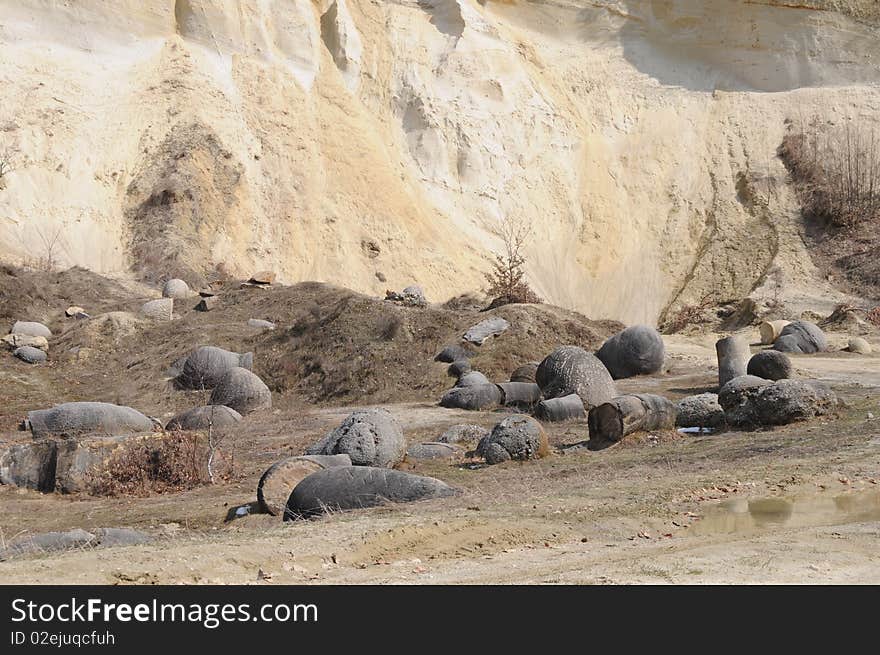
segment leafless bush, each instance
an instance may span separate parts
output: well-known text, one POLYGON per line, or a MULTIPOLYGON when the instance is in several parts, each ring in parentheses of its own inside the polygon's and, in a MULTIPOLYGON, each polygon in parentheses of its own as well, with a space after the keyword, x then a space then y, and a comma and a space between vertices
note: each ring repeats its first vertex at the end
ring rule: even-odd
POLYGON ((5 146, 0 149, 0 181, 7 174, 11 172, 17 168, 19 164, 19 153, 18 149, 11 146, 5 146))
POLYGON ((850 227, 867 222, 880 223, 880 141, 875 131, 864 125, 848 123, 841 127, 820 126, 815 120, 806 126, 793 126, 784 138, 778 152, 791 174, 806 217, 834 227, 850 227))
POLYGON ((669 334, 680 332, 688 326, 702 323, 705 310, 711 306, 712 302, 708 294, 695 304, 688 304, 683 306, 670 316, 668 316, 661 327, 664 333, 669 334))
POLYGON ((495 255, 492 270, 485 275, 489 286, 486 290, 486 294, 493 299, 492 306, 496 307, 504 304, 515 303, 538 303, 543 302, 530 287, 525 279, 525 263, 524 248, 532 233, 532 225, 523 220, 517 219, 501 220, 499 231, 503 244, 503 252, 495 255))

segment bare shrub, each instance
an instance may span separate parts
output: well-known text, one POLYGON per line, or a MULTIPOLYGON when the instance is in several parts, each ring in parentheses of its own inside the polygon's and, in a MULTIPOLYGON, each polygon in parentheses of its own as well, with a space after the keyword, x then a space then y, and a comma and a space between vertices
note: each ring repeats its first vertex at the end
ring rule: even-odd
POLYGON ((876 326, 880 328, 880 307, 879 305, 866 314, 867 321, 876 326))
POLYGON ((668 316, 661 327, 664 333, 669 334, 680 332, 690 325, 700 324, 704 322, 704 312, 713 304, 709 295, 708 295, 702 298, 698 303, 684 305, 670 316, 668 316))
POLYGON ((11 172, 17 168, 19 164, 19 150, 10 146, 5 146, 0 149, 0 181, 7 174, 11 172))
POLYGON ((779 154, 791 174, 805 217, 833 227, 850 227, 867 222, 880 223, 880 141, 875 131, 862 124, 847 124, 841 127, 822 126, 815 120, 806 126, 792 126, 779 148, 779 154))
POLYGON ((493 299, 491 307, 512 303, 539 303, 543 301, 533 291, 525 279, 525 263, 524 248, 532 233, 532 225, 520 219, 508 219, 500 222, 499 234, 503 243, 503 251, 500 255, 496 252, 491 271, 485 275, 489 286, 486 290, 486 294, 493 299))

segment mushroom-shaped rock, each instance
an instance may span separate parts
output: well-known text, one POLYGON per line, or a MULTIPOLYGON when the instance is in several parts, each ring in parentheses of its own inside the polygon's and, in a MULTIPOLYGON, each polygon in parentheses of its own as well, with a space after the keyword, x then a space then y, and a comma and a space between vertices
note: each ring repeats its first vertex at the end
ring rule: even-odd
POLYGON ((257 492, 257 497, 260 508, 265 512, 275 516, 282 515, 287 501, 297 484, 311 474, 326 468, 337 467, 350 467, 352 463, 348 455, 340 454, 338 455, 326 455, 300 456, 287 458, 275 463, 263 473, 258 483, 257 492))
POLYGON ((228 370, 219 380, 213 390, 210 401, 211 405, 224 405, 233 409, 243 415, 255 411, 271 407, 272 401, 271 392, 262 380, 251 371, 240 367, 235 367, 228 370))
POLYGON ((455 386, 461 387, 485 385, 486 384, 491 384, 487 377, 482 373, 478 371, 472 371, 462 375, 455 386))
POLYGON ((822 330, 815 324, 807 321, 794 321, 783 328, 780 335, 774 343, 773 349, 783 352, 809 354, 826 351, 828 347, 826 336, 822 330))
POLYGON ((47 354, 42 350, 32 346, 21 346, 13 351, 14 356, 27 363, 31 364, 44 363, 47 359, 47 354))
POLYGON ((474 353, 458 345, 447 345, 435 356, 434 360, 439 362, 450 363, 460 360, 466 360, 474 355, 474 353))
POLYGON ((163 298, 178 299, 186 299, 191 293, 190 287, 183 279, 173 278, 166 281, 163 287, 162 294, 163 298))
POLYGON ((477 443, 489 434, 489 430, 480 426, 471 424, 460 424, 449 427, 438 439, 438 442, 445 443, 477 443))
POLYGON ((202 430, 227 428, 234 425, 243 418, 241 414, 232 408, 222 405, 208 405, 193 408, 180 413, 173 417, 165 426, 166 431, 177 430, 202 430))
POLYGON ((457 386, 445 393, 440 400, 440 406, 448 408, 455 408, 469 410, 482 410, 494 408, 501 402, 501 390, 496 384, 483 384, 475 386, 457 386))
POLYGON ((490 434, 481 441, 477 448, 476 453, 481 456, 490 464, 495 464, 510 460, 525 460, 543 457, 549 453, 549 447, 546 434, 539 422, 529 416, 518 414, 506 418, 496 425, 490 434))
POLYGON ((399 424, 387 410, 379 408, 354 411, 341 424, 320 441, 307 449, 305 455, 324 455, 347 454, 354 466, 393 467, 404 459, 406 448, 406 442, 399 424))
POLYGON ((638 375, 655 373, 661 370, 665 357, 665 345, 659 332, 654 328, 643 325, 637 325, 625 329, 609 338, 596 353, 597 357, 608 369, 613 379, 619 379, 631 377, 638 375))
POLYGON ((747 368, 747 374, 761 378, 774 381, 793 377, 793 369, 791 361, 784 352, 773 350, 766 350, 756 354, 749 360, 747 368))
POLYGON ((510 380, 512 382, 521 382, 532 383, 537 382, 535 378, 539 362, 530 362, 521 366, 520 366, 511 373, 510 380))
POLYGON ((49 338, 52 336, 51 330, 45 325, 39 322, 25 321, 16 321, 13 325, 10 334, 49 338))
POLYGON ((871 354, 872 350, 871 346, 864 338, 858 337, 852 337, 848 343, 848 351, 853 353, 864 354, 871 354))
POLYGON ((718 401, 724 411, 727 424, 733 427, 739 427, 759 424, 755 413, 755 409, 751 399, 759 393, 762 388, 771 385, 771 381, 751 375, 745 375, 732 379, 719 390, 718 401))
POLYGON ((782 331, 790 322, 786 320, 773 320, 771 321, 763 321, 759 327, 759 332, 762 345, 772 345, 780 335, 782 331))
POLYGON ((724 412, 718 400, 718 394, 712 393, 705 393, 697 395, 689 396, 679 401, 676 406, 676 427, 691 427, 717 429, 725 426, 725 417, 724 412))
POLYGON ((30 411, 27 415, 27 425, 35 438, 47 437, 52 435, 63 436, 75 436, 88 434, 118 436, 152 432, 155 424, 151 419, 133 408, 100 402, 71 402, 58 405, 49 409, 30 411))
POLYGON ((544 397, 550 399, 569 395, 573 393, 579 395, 586 410, 609 401, 617 395, 616 388, 608 370, 597 357, 577 346, 564 346, 555 350, 542 361, 536 372, 536 382, 541 389, 544 397))
POLYGON ((481 346, 485 341, 491 337, 500 335, 509 328, 509 322, 500 317, 494 317, 485 320, 473 326, 467 330, 463 336, 464 340, 481 346))
POLYGON ((328 468, 311 474, 296 485, 287 502, 284 514, 284 521, 310 517, 330 511, 359 509, 380 505, 387 502, 401 503, 448 497, 455 495, 457 491, 440 480, 390 469, 365 466, 328 468))
POLYGON ((546 399, 541 401, 536 405, 535 412, 535 416, 540 420, 548 422, 558 422, 572 420, 582 419, 586 417, 586 413, 583 402, 578 394, 569 394, 569 395, 551 399, 546 399))
POLYGON ((188 355, 175 379, 175 383, 178 388, 197 390, 214 388, 227 371, 238 366, 251 371, 253 364, 253 353, 240 354, 212 346, 201 346, 188 355))
POLYGON ((173 317, 174 300, 171 298, 164 298, 149 301, 143 304, 141 308, 141 313, 148 318, 155 320, 170 321, 173 317))

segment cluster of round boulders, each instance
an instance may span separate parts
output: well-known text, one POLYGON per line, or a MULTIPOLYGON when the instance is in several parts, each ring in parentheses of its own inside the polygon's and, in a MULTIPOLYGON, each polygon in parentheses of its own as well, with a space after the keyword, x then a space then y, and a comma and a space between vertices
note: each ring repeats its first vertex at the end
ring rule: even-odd
POLYGON ((550 399, 577 394, 581 399, 586 410, 613 399, 617 394, 615 385, 607 368, 597 357, 577 346, 563 346, 555 350, 543 360, 537 369, 535 377, 544 397, 550 399))
POLYGON ((548 454, 549 448, 546 434, 538 421, 526 415, 517 414, 506 418, 496 425, 488 436, 481 440, 476 450, 477 455, 481 456, 490 464, 495 464, 511 460, 525 460, 539 458, 548 454))
POLYGON ((233 367, 226 371, 216 384, 212 392, 210 400, 210 405, 224 405, 233 409, 243 415, 259 410, 271 408, 272 402, 271 392, 263 381, 251 371, 241 367, 233 367))
POLYGON ((448 408, 454 408, 474 411, 494 408, 501 403, 501 389, 496 385, 491 383, 472 386, 456 386, 445 393, 440 400, 440 406, 448 408))
POLYGON ((17 348, 13 351, 13 355, 24 362, 31 364, 36 364, 45 362, 47 359, 47 354, 42 350, 32 346, 22 346, 17 348))
POLYGON ((535 416, 542 421, 553 422, 559 422, 586 418, 586 413, 583 402, 578 394, 569 394, 569 395, 551 399, 546 399, 539 402, 535 408, 535 416))
POLYGON ((474 353, 458 345, 447 345, 434 358, 435 361, 446 363, 452 363, 461 360, 466 360, 474 355, 474 353))
POLYGON ((724 411, 719 403, 718 394, 710 393, 704 393, 684 398, 676 404, 676 426, 685 428, 718 429, 722 428, 726 422, 724 411))
POLYGON ((510 382, 515 382, 536 383, 536 374, 539 363, 537 362, 530 362, 521 366, 514 370, 510 377, 510 382))
POLYGON ((213 389, 230 369, 238 367, 251 370, 253 366, 253 352, 241 354, 213 346, 202 346, 195 350, 185 358, 181 364, 179 359, 171 368, 179 371, 175 379, 176 386, 181 389, 199 390, 213 389))
POLYGON ((603 363, 610 373, 613 379, 627 378, 639 375, 656 373, 661 370, 665 359, 665 347, 662 337, 656 329, 643 325, 637 325, 628 328, 610 337, 596 353, 596 357, 603 363))
POLYGON ((824 332, 816 324, 806 321, 794 321, 784 327, 773 345, 774 350, 783 352, 801 354, 810 354, 827 351, 828 345, 824 332))
POLYGON ((133 408, 100 402, 71 402, 58 405, 49 409, 29 411, 27 415, 27 426, 36 438, 52 436, 76 436, 86 434, 95 434, 115 436, 153 432, 154 421, 133 408))
POLYGON ((165 427, 166 431, 181 430, 185 431, 194 430, 223 429, 233 426, 242 419, 241 414, 232 408, 222 405, 208 405, 193 408, 180 413, 169 420, 165 427))
POLYGON ((747 368, 747 374, 765 379, 774 381, 793 377, 793 367, 791 361, 785 353, 775 350, 766 350, 756 354, 749 360, 747 368))
POLYGON ((163 287, 162 294, 163 298, 178 299, 186 299, 191 293, 190 287, 183 279, 173 278, 166 281, 163 287))
POLYGON ((296 485, 287 502, 284 514, 284 521, 306 518, 333 511, 358 509, 376 506, 389 502, 402 503, 454 496, 458 491, 440 480, 390 469, 367 466, 329 468, 312 473, 296 485))
POLYGON ((278 516, 282 514, 288 499, 298 483, 313 473, 332 467, 352 467, 351 459, 345 454, 338 455, 310 455, 290 457, 275 463, 263 473, 258 483, 257 492, 258 504, 263 512, 278 516))
POLYGON ((399 424, 387 410, 379 408, 354 411, 341 424, 320 441, 307 449, 305 455, 326 455, 345 454, 349 456, 354 466, 393 467, 402 461, 406 452, 406 442, 399 424))

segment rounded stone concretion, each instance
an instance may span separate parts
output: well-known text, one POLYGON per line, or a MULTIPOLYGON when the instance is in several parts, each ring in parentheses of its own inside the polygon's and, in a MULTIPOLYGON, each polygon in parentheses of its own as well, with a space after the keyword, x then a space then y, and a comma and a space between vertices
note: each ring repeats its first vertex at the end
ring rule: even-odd
POLYGON ((427 443, 415 444, 409 447, 406 454, 406 458, 410 460, 425 460, 450 459, 461 455, 462 451, 454 446, 447 443, 437 442, 425 442, 427 443))
POLYGON ((747 374, 761 378, 774 381, 793 377, 793 368, 790 359, 782 352, 774 350, 765 350, 754 355, 749 361, 747 369, 747 374))
POLYGON ((525 460, 543 457, 548 454, 549 448, 546 435, 540 423, 531 417, 523 415, 514 415, 504 419, 494 427, 490 435, 482 440, 477 449, 477 454, 483 457, 488 464, 495 464, 510 460, 525 460))
POLYGON ((152 432, 154 425, 152 420, 133 408, 98 402, 72 402, 62 404, 49 409, 30 411, 27 415, 28 424, 34 437, 38 438, 55 435, 60 436, 75 436, 89 434, 117 436, 152 432))
POLYGON ((240 354, 212 346, 202 346, 193 351, 184 361, 179 373, 175 379, 176 386, 181 389, 201 390, 214 388, 227 371, 238 366, 251 371, 253 364, 253 353, 240 354))
POLYGON ((172 418, 165 426, 165 431, 178 430, 201 430, 226 428, 234 425, 242 419, 241 414, 232 408, 221 405, 209 405, 196 407, 181 413, 172 418))
POLYGON ((752 375, 744 375, 730 380, 719 392, 718 401, 724 411, 727 424, 733 427, 740 427, 758 424, 754 406, 751 401, 763 388, 773 384, 769 381, 752 375))
POLYGON ((535 416, 540 420, 548 422, 556 422, 581 419, 586 418, 587 415, 582 401, 577 394, 570 394, 570 395, 552 399, 544 400, 538 403, 535 409, 535 416))
POLYGON ((13 351, 13 355, 24 362, 31 364, 44 363, 47 359, 47 354, 42 350, 32 346, 21 346, 13 351))
POLYGON ((141 308, 141 313, 147 317, 155 320, 172 321, 173 314, 174 302, 172 298, 163 298, 149 301, 143 304, 141 308))
POLYGON ((735 378, 746 374, 748 361, 751 353, 748 342, 740 336, 734 335, 716 341, 716 350, 719 374, 719 388, 723 387, 726 383, 735 378))
POLYGON ((724 411, 719 403, 717 394, 711 392, 687 397, 679 401, 676 406, 676 427, 692 427, 718 429, 724 426, 726 422, 724 411))
POLYGON ((489 430, 480 426, 471 424, 458 424, 450 427, 436 440, 441 443, 477 443, 489 434, 489 430))
POLYGON ((347 454, 338 455, 323 455, 290 457, 275 463, 263 473, 258 483, 257 492, 258 503, 263 512, 276 516, 282 515, 287 501, 297 484, 311 474, 326 468, 337 467, 349 467, 353 464, 347 454))
POLYGON ((578 346, 564 346, 557 349, 543 360, 536 370, 536 381, 546 399, 558 398, 575 393, 580 397, 586 410, 609 401, 617 395, 616 388, 607 367, 596 357, 578 346))
POLYGON ((849 340, 848 345, 848 351, 853 353, 864 354, 871 354, 872 350, 871 346, 864 338, 858 337, 854 337, 849 340))
POLYGON ((514 370, 510 377, 510 382, 516 382, 535 383, 536 381, 535 377, 539 363, 531 362, 521 366, 514 370))
POLYGON ((189 285, 184 280, 176 278, 172 278, 165 282, 162 292, 163 298, 180 299, 186 299, 191 293, 189 285))
POLYGON ((442 397, 439 404, 443 407, 470 410, 483 410, 493 408, 500 404, 502 397, 501 389, 496 384, 483 384, 476 386, 457 386, 445 393, 442 397))
POLYGON ((406 448, 406 442, 399 424, 387 410, 379 408, 355 411, 345 419, 341 425, 332 431, 322 440, 307 449, 305 455, 324 455, 347 454, 354 466, 393 467, 404 459, 406 448))
POLYGON ((774 343, 773 347, 776 351, 807 354, 827 351, 828 347, 827 340, 823 331, 816 324, 805 321, 794 321, 783 328, 778 339, 774 343))
POLYGON ((473 356, 474 353, 458 345, 447 345, 435 356, 434 360, 439 362, 450 363, 461 360, 465 360, 473 356))
POLYGON ((826 414, 837 404, 837 398, 833 391, 824 383, 813 381, 784 379, 764 388, 750 400, 755 409, 756 425, 782 425, 826 414))
POLYGON ((461 376, 455 386, 460 387, 477 386, 491 384, 491 383, 485 375, 478 371, 471 371, 461 376))
POLYGON ((665 359, 665 345, 659 332, 654 328, 643 325, 637 325, 628 328, 610 337, 595 354, 609 371, 613 379, 629 378, 637 375, 650 374, 660 371, 665 359))
POLYGON ((212 393, 210 403, 212 405, 225 405, 244 415, 254 411, 271 408, 272 402, 271 392, 262 380, 256 375, 247 369, 239 367, 235 367, 228 370, 217 383, 212 393))
POLYGON ((13 325, 10 333, 36 337, 41 337, 48 338, 52 336, 51 330, 43 324, 38 322, 20 321, 16 321, 13 325))
POLYGON ((472 367, 468 360, 457 360, 449 365, 447 369, 447 374, 451 377, 460 378, 464 375, 472 371, 472 367))
POLYGON ((296 486, 287 501, 284 516, 285 521, 311 517, 330 511, 359 509, 376 506, 390 502, 396 503, 413 502, 430 499, 449 497, 457 494, 456 490, 439 480, 390 469, 364 466, 328 468, 309 475, 296 486))

